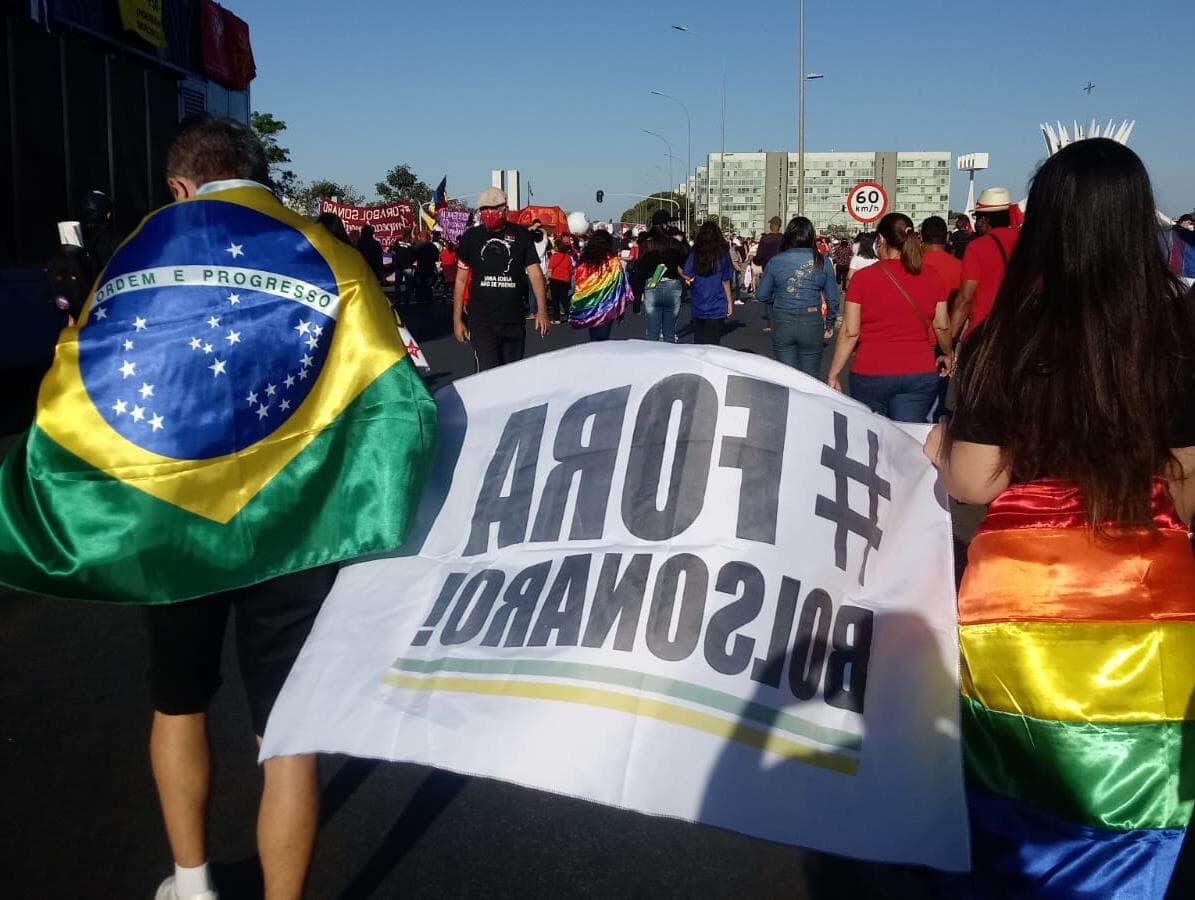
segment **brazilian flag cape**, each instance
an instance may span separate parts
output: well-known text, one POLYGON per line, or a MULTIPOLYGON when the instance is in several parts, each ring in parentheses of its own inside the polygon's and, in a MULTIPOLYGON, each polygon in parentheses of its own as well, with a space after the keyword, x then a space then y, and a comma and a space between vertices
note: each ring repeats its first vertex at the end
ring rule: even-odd
POLYGON ((163 604, 242 587, 295 571, 401 546, 435 446, 435 406, 407 354, 386 301, 361 256, 322 228, 286 210, 268 190, 250 182, 230 182, 150 214, 114 255, 84 307, 77 326, 64 330, 40 392, 35 424, 0 464, 0 582, 24 590, 72 598, 163 604))

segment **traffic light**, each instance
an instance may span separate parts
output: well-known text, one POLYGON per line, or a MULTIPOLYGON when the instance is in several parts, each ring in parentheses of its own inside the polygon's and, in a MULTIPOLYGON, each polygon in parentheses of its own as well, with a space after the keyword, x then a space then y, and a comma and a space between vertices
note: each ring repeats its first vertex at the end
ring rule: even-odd
POLYGON ((597 189, 595 197, 597 203, 602 203, 604 198, 604 191, 597 189))

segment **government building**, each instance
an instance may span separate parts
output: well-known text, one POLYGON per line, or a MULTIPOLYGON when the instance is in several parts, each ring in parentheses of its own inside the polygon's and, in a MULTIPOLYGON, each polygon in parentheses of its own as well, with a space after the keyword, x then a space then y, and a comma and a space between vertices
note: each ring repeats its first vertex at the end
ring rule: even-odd
MULTIPOLYGON (((884 186, 889 198, 889 211, 905 212, 917 224, 930 215, 948 216, 952 154, 948 151, 881 151, 877 152, 806 152, 805 157, 805 213, 820 231, 844 229, 851 232, 864 228, 844 210, 847 194, 860 181, 875 181, 884 186)), ((723 172, 721 154, 711 152, 705 165, 699 167, 685 186, 694 199, 698 222, 721 215, 731 220, 735 233, 747 236, 766 233, 768 220, 777 214, 786 222, 797 212, 798 154, 779 152, 726 152, 723 172)))

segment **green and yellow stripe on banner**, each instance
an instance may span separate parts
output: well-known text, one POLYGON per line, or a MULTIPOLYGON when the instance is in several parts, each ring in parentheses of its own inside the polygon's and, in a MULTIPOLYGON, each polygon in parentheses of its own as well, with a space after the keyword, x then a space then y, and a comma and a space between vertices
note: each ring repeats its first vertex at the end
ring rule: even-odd
POLYGON ((444 658, 433 660, 396 660, 383 682, 390 686, 413 691, 437 691, 565 702, 614 710, 686 727, 816 767, 852 776, 858 772, 859 759, 845 751, 860 751, 863 740, 857 735, 809 722, 794 715, 702 686, 615 667, 541 660, 469 660, 444 658), (826 751, 783 735, 805 738, 837 749, 826 751), (585 684, 563 683, 543 680, 547 678, 585 684), (627 688, 637 693, 628 693, 610 688, 627 688), (658 694, 661 698, 643 696, 643 692, 658 694))

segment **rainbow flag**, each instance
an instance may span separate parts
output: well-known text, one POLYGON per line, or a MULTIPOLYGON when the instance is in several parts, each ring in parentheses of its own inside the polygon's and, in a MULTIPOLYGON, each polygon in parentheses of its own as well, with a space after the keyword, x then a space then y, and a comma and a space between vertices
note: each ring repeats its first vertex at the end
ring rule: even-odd
POLYGON ((222 182, 188 200, 151 213, 113 257, 82 310, 77 328, 64 329, 39 395, 36 422, 0 465, 0 582, 19 589, 73 598, 142 603, 172 602, 229 590, 318 565, 401 546, 434 448, 436 410, 403 345, 391 311, 359 253, 336 240, 323 227, 291 213, 264 187, 248 182, 222 182))
POLYGON ((1195 801, 1195 561, 1188 534, 1159 478, 1153 496, 1157 532, 1113 541, 1098 539, 1087 526, 1078 489, 1064 482, 1049 480, 1010 487, 992 505, 969 549, 969 564, 959 594, 964 756, 967 767, 976 870, 986 885, 1017 897, 1164 897, 1195 801))
POLYGON ((577 266, 575 276, 575 287, 571 302, 570 323, 573 328, 580 329, 594 327, 615 319, 622 314, 633 295, 629 281, 621 262, 617 257, 611 257, 599 266, 592 266, 582 263, 577 266))

